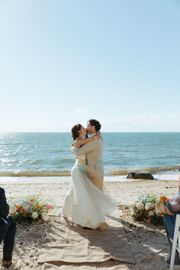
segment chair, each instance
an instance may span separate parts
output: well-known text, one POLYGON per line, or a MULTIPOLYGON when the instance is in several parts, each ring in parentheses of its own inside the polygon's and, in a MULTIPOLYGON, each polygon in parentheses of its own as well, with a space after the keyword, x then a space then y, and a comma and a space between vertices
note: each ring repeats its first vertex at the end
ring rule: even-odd
POLYGON ((180 230, 179 232, 180 226, 180 214, 177 214, 176 217, 175 227, 174 231, 173 242, 171 239, 172 243, 172 248, 171 255, 170 266, 169 270, 173 270, 174 266, 174 265, 176 250, 178 251, 180 257, 180 230))

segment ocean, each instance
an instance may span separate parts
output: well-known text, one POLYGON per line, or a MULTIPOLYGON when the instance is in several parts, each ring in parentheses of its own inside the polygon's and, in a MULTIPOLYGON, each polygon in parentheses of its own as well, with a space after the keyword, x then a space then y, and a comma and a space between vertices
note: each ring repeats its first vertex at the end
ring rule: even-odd
MULTIPOLYGON (((105 175, 113 176, 113 175, 125 177, 130 170, 147 170, 153 173, 157 179, 166 178, 177 179, 180 174, 180 133, 175 133, 156 132, 152 133, 148 132, 129 133, 123 132, 125 133, 103 133, 104 147, 104 161, 105 175)), ((75 158, 71 152, 72 137, 70 133, 2 133, 0 136, 0 176, 21 177, 29 177, 42 176, 46 177, 59 176, 68 176, 75 161, 75 158)))

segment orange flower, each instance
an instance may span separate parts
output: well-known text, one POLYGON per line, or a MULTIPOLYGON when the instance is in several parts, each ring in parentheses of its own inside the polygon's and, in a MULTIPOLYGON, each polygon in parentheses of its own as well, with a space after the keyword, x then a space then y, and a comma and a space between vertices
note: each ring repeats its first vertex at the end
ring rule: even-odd
POLYGON ((165 204, 166 203, 170 200, 164 195, 163 195, 161 196, 160 197, 160 202, 165 204))

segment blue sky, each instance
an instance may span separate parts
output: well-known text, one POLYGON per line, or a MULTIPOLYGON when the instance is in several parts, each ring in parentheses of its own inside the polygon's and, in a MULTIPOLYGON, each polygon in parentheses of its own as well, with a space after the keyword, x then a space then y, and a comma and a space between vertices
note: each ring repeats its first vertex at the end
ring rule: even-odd
POLYGON ((180 131, 180 16, 180 2, 176 0, 169 1, 161 0, 142 1, 136 0, 17 0, 0 0, 0 131, 68 131, 75 123, 80 122, 85 125, 89 118, 99 119, 103 127, 103 131, 180 131))

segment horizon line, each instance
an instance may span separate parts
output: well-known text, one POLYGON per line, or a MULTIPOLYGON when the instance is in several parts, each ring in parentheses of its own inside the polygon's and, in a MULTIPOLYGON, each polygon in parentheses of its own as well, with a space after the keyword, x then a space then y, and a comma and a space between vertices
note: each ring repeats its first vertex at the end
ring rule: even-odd
MULTIPOLYGON (((180 133, 180 131, 179 130, 175 131, 162 131, 164 130, 160 131, 145 131, 141 130, 143 131, 100 131, 103 133, 180 133)), ((72 133, 69 131, 0 131, 0 134, 13 133, 72 133)))

